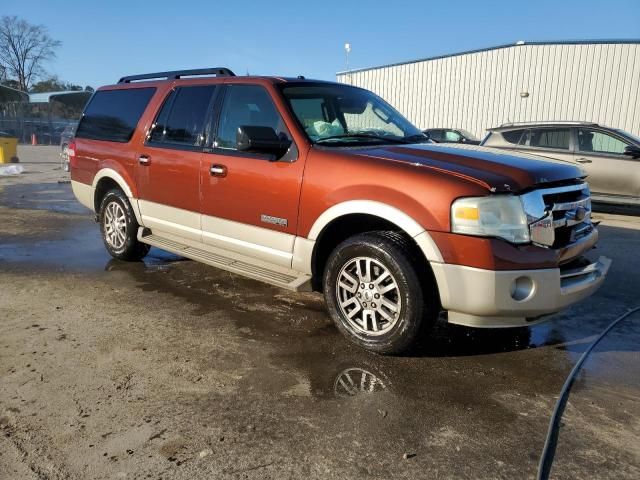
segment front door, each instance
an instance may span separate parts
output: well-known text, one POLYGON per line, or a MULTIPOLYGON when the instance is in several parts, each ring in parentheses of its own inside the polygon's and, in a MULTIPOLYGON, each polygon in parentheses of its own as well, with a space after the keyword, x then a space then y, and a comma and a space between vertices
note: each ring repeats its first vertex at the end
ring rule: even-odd
POLYGON ((213 95, 216 87, 212 85, 178 87, 172 90, 164 102, 146 138, 138 156, 137 179, 139 194, 139 206, 143 224, 154 232, 167 233, 191 240, 201 241, 200 209, 200 173, 203 151, 205 123, 212 106, 213 95))
POLYGON ((631 144, 618 137, 606 132, 592 128, 577 128, 577 147, 575 155, 577 161, 588 174, 587 180, 593 193, 614 196, 623 196, 640 198, 640 160, 624 154, 625 148, 631 144))
POLYGON ((298 158, 298 149, 293 141, 287 154, 278 159, 270 155, 244 153, 237 150, 236 133, 239 126, 264 126, 273 128, 280 136, 291 137, 268 91, 262 85, 232 84, 225 87, 224 98, 221 105, 214 142, 210 152, 204 153, 201 171, 202 200, 201 205, 203 243, 218 247, 271 263, 290 268, 297 225, 298 208, 304 163, 304 159, 298 158))

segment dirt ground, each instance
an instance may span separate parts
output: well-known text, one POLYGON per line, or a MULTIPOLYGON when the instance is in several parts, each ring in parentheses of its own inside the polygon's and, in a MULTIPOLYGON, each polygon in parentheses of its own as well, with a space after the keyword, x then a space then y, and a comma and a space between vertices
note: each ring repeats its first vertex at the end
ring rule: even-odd
MULTIPOLYGON (((578 357, 614 318, 640 303, 639 276, 640 217, 601 213, 599 253, 615 260, 606 283, 594 297, 547 322, 528 329, 479 331, 440 323, 411 357, 379 357, 355 348, 338 334, 325 312, 322 298, 315 294, 293 294, 153 249, 143 263, 122 263, 108 257, 90 212, 75 202, 53 147, 21 147, 19 154, 27 172, 16 178, 0 177, 0 479, 67 479, 156 478, 304 479, 534 478, 550 417, 561 386, 578 357)), ((625 319, 605 337, 585 365, 572 390, 562 423, 552 478, 640 478, 640 312, 625 319)))

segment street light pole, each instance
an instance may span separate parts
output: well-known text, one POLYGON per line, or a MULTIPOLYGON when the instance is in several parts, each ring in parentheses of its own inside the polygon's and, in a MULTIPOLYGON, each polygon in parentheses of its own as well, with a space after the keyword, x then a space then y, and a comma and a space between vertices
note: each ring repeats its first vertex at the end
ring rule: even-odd
POLYGON ((345 43, 344 47, 345 51, 346 63, 346 70, 348 73, 349 69, 349 54, 351 50, 351 44, 349 43, 345 43))

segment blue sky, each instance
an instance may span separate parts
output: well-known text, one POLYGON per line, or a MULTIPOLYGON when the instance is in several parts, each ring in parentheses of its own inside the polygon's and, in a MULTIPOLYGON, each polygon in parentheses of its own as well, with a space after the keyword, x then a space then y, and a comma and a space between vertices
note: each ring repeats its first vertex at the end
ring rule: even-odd
POLYGON ((2 0, 1 15, 17 15, 32 23, 47 25, 52 37, 63 41, 56 60, 47 67, 62 80, 95 87, 116 81, 122 75, 172 69, 212 66, 228 66, 238 74, 251 74, 292 76, 301 74, 310 78, 335 79, 335 73, 345 69, 344 43, 351 42, 350 67, 357 68, 427 57, 525 40, 607 39, 640 38, 640 0, 602 0, 466 1, 367 1, 299 0, 259 1, 247 0, 225 1, 136 1, 106 0, 98 2, 2 0))

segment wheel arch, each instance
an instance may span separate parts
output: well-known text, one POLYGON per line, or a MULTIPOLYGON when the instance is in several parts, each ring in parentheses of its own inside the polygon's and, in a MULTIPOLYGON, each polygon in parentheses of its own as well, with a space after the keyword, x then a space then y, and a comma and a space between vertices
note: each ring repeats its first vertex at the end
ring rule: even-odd
POLYGON ((310 230, 308 238, 313 244, 313 248, 309 261, 315 289, 321 288, 323 274, 327 259, 336 246, 351 236, 369 231, 389 230, 398 232, 411 240, 411 244, 421 253, 420 258, 424 260, 424 266, 430 271, 430 262, 443 262, 442 256, 437 246, 427 231, 421 225, 408 215, 395 207, 380 202, 365 200, 355 200, 341 203, 333 206, 320 215, 310 230))
POLYGON ((94 210, 98 215, 101 202, 107 192, 113 188, 118 188, 128 197, 137 220, 139 224, 142 224, 137 202, 129 184, 121 174, 110 168, 103 168, 97 172, 93 180, 92 187, 94 191, 94 210))

